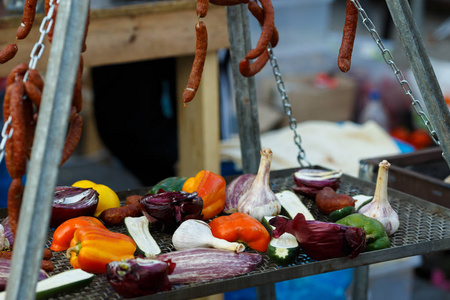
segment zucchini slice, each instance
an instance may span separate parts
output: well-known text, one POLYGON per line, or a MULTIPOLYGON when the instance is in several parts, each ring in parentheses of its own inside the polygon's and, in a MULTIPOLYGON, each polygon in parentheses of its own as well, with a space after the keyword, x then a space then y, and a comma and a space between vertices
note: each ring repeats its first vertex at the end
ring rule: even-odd
POLYGON ((352 198, 355 199, 355 211, 357 212, 364 206, 372 201, 373 197, 374 196, 362 195, 356 195, 352 198))
POLYGON ((277 238, 272 238, 268 246, 267 253, 270 259, 280 265, 288 265, 294 262, 298 255, 299 251, 299 244, 296 238, 292 234, 286 233, 277 238))
POLYGON ((149 228, 149 220, 144 216, 139 217, 126 217, 124 220, 125 225, 129 235, 132 237, 135 242, 137 247, 137 251, 141 253, 146 257, 153 257, 161 253, 161 250, 157 243, 150 233, 149 228))
POLYGON ((275 194, 277 198, 280 202, 282 206, 281 214, 293 220, 298 213, 302 213, 305 217, 306 220, 315 220, 311 213, 298 196, 293 192, 289 190, 285 190, 275 194))
MULTIPOLYGON (((46 299, 51 298, 61 293, 71 293, 77 290, 85 287, 89 285, 93 280, 95 275, 91 273, 86 272, 80 269, 71 269, 39 281, 36 286, 36 299, 46 299)), ((6 299, 6 291, 0 292, 0 299, 6 299)))

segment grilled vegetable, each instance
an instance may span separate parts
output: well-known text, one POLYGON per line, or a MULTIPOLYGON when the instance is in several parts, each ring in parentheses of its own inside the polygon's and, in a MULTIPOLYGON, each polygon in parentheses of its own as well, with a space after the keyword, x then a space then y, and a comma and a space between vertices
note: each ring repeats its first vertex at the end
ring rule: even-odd
POLYGON ((68 220, 64 222, 58 226, 53 234, 52 242, 50 248, 53 251, 65 251, 70 247, 70 243, 74 236, 75 231, 80 228, 85 226, 92 225, 100 227, 106 229, 106 228, 97 218, 88 216, 80 216, 82 217, 73 218, 68 220))
POLYGON ((169 177, 160 181, 156 184, 150 189, 149 193, 154 194, 161 193, 159 192, 164 192, 181 191, 185 182, 187 179, 187 177, 169 177))
POLYGON ((295 218, 298 213, 302 213, 305 216, 306 220, 315 220, 315 219, 307 208, 300 199, 294 192, 287 190, 280 192, 275 194, 277 198, 280 202, 282 207, 281 211, 281 215, 283 215, 291 219, 295 218))
POLYGON ((92 281, 95 275, 84 271, 80 269, 71 269, 55 275, 41 281, 37 283, 36 292, 36 299, 46 299, 51 298, 61 293, 70 293, 83 288, 89 285, 92 281))
POLYGON ((317 221, 307 221, 302 214, 297 214, 293 221, 282 217, 276 217, 270 220, 270 224, 276 227, 273 233, 273 237, 277 238, 286 232, 290 233, 294 235, 304 251, 308 256, 316 260, 321 260, 348 256, 351 258, 358 256, 364 249, 366 245, 366 236, 365 231, 361 228, 341 225, 332 223, 317 221))
POLYGON ((173 265, 159 260, 135 258, 122 261, 115 261, 108 264, 106 274, 109 283, 118 294, 125 298, 133 298, 153 294, 158 292, 171 290, 171 286, 167 275, 173 271, 173 265))
POLYGON ((168 276, 171 284, 181 284, 203 282, 220 279, 225 279, 248 273, 252 271, 262 263, 262 256, 257 253, 251 253, 243 252, 239 253, 211 248, 195 248, 192 249, 170 252, 158 255, 156 259, 163 261, 175 263, 175 267, 172 274, 168 276))
POLYGON ((183 191, 176 192, 169 192, 152 195, 146 195, 140 200, 139 204, 143 213, 147 218, 151 224, 158 223, 161 225, 163 231, 167 233, 173 233, 182 221, 189 219, 202 219, 203 199, 198 196, 197 192, 191 193, 183 191))
POLYGON ((244 174, 239 176, 234 179, 227 185, 226 190, 226 201, 224 209, 224 213, 230 214, 238 211, 238 204, 239 200, 244 193, 249 189, 253 182, 256 177, 256 174, 244 174))
MULTIPOLYGON (((6 287, 11 267, 11 260, 7 259, 1 259, 0 257, 0 291, 2 291, 6 289, 6 287)), ((41 270, 40 270, 38 279, 39 281, 44 279, 48 277, 48 275, 45 271, 41 270)))
POLYGON ((265 252, 270 241, 270 235, 263 225, 259 221, 246 214, 237 212, 227 216, 221 216, 214 219, 209 223, 213 235, 220 239, 224 239, 230 242, 240 241, 243 242, 253 249, 261 252, 265 252))
POLYGON ((174 233, 172 237, 172 243, 177 250, 181 250, 195 248, 207 248, 211 247, 213 248, 226 250, 230 251, 241 252, 245 250, 245 246, 243 244, 235 242, 230 242, 224 239, 220 239, 213 236, 210 226, 206 222, 199 220, 191 219, 183 222, 177 229, 174 233))
POLYGON ((225 205, 226 198, 225 191, 226 183, 225 179, 221 176, 210 171, 206 170, 202 170, 194 177, 187 179, 183 186, 182 190, 189 193, 197 192, 199 196, 203 201, 203 207, 202 212, 203 216, 203 220, 208 220, 214 217, 220 213, 223 209, 225 205))
POLYGON ((338 220, 343 218, 355 212, 355 208, 352 206, 348 206, 334 211, 329 214, 329 217, 330 221, 335 222, 338 220))
POLYGON ((261 158, 260 163, 256 177, 251 186, 241 197, 238 204, 238 210, 239 212, 248 214, 260 222, 264 216, 274 216, 279 214, 281 209, 281 205, 277 198, 271 189, 269 183, 271 161, 273 152, 268 148, 261 150, 261 158))
POLYGON ((293 174, 296 185, 292 188, 295 192, 309 197, 314 199, 317 193, 325 187, 328 186, 335 190, 339 187, 340 183, 340 179, 342 175, 342 171, 330 171, 323 169, 304 168, 297 171, 293 174))
POLYGON ((295 237, 288 233, 284 233, 278 238, 272 238, 268 246, 267 253, 270 259, 277 263, 281 265, 287 265, 293 263, 297 257, 299 252, 299 244, 295 237))
POLYGON ((330 187, 325 187, 316 194, 315 200, 317 207, 321 212, 325 214, 329 214, 334 211, 341 209, 348 206, 355 206, 355 200, 350 196, 346 194, 338 194, 330 187))
POLYGON ((153 257, 161 253, 161 250, 154 238, 152 236, 149 230, 149 220, 144 216, 139 217, 126 217, 124 221, 126 227, 129 235, 132 237, 136 244, 137 251, 142 254, 146 257, 153 257))
POLYGON ((85 271, 91 273, 102 274, 106 273, 106 265, 111 262, 134 258, 134 253, 136 250, 136 244, 129 236, 111 231, 91 225, 80 228, 76 230, 73 238, 70 244, 71 248, 67 249, 67 255, 73 268, 80 268, 85 271))
POLYGON ((69 219, 81 216, 93 216, 97 207, 99 199, 97 191, 91 188, 83 188, 68 186, 60 186, 55 189, 52 207, 50 227, 56 227, 65 221, 69 219))

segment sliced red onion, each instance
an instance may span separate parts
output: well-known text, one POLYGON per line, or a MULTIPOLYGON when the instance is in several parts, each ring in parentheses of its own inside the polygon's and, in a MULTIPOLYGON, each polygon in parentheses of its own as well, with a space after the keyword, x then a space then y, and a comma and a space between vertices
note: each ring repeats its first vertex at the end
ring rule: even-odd
POLYGON ((188 219, 202 219, 203 200, 198 194, 197 192, 189 193, 182 191, 177 191, 173 192, 166 192, 153 195, 149 194, 142 198, 139 203, 141 210, 151 224, 157 221, 161 225, 164 232, 173 233, 180 223, 188 219))
POLYGON ((304 168, 300 169, 293 174, 294 180, 297 186, 294 186, 293 189, 296 193, 302 194, 309 197, 314 198, 319 191, 325 187, 328 186, 336 190, 337 190, 340 184, 340 179, 342 175, 342 171, 330 171, 323 169, 304 168))
POLYGON ((316 260, 322 260, 348 256, 353 259, 358 256, 360 252, 364 251, 366 244, 366 232, 361 228, 346 226, 338 224, 318 221, 307 221, 302 213, 300 213, 292 220, 282 217, 276 217, 271 219, 269 223, 276 228, 273 232, 273 237, 277 238, 286 232, 294 235, 304 251, 308 256, 316 260))
POLYGON ((98 202, 98 192, 92 188, 84 188, 68 186, 59 186, 55 188, 50 225, 50 227, 56 227, 65 221, 69 219, 81 216, 92 216, 97 208, 98 202))

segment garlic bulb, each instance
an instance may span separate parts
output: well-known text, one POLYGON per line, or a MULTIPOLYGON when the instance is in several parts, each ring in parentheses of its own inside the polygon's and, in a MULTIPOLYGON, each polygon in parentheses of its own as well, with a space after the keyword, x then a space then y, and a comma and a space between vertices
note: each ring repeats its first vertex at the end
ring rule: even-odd
POLYGON ((261 222, 264 216, 275 216, 279 214, 281 210, 281 204, 273 192, 270 188, 269 183, 270 168, 272 157, 272 150, 268 148, 262 150, 260 163, 257 175, 249 189, 240 197, 238 204, 238 211, 249 215, 261 222))
POLYGON ((360 208, 359 212, 369 217, 374 218, 381 222, 383 224, 388 235, 391 235, 397 231, 399 226, 399 220, 398 215, 392 208, 388 200, 388 170, 390 166, 389 161, 384 160, 379 163, 378 176, 374 195, 373 200, 369 203, 360 208))
POLYGON ((234 251, 238 253, 244 251, 245 247, 243 244, 235 242, 229 242, 225 240, 214 237, 208 224, 202 220, 192 219, 188 219, 180 224, 180 225, 175 231, 172 237, 172 243, 177 250, 181 250, 195 248, 213 248, 234 251))

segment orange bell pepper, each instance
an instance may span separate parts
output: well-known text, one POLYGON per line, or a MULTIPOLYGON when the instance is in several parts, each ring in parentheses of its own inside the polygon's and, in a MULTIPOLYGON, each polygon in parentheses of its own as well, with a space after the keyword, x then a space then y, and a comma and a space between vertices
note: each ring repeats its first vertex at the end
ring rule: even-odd
POLYGON ((212 218, 219 214, 224 208, 226 200, 226 196, 225 192, 226 182, 223 177, 212 172, 207 170, 202 170, 194 177, 188 178, 184 184, 182 190, 189 193, 197 192, 203 201, 203 207, 202 212, 203 216, 203 220, 207 220, 212 218))
POLYGON ((53 251, 65 251, 70 247, 70 243, 73 237, 76 230, 84 226, 93 225, 106 229, 106 228, 101 221, 94 217, 86 216, 82 216, 70 219, 65 221, 57 227, 54 232, 52 242, 50 248, 53 251))
POLYGON ((240 241, 246 244, 253 249, 262 252, 266 251, 271 238, 269 233, 265 227, 258 221, 245 213, 237 212, 227 216, 221 216, 214 219, 209 223, 213 235, 217 238, 224 239, 230 242, 240 241))
POLYGON ((105 274, 107 264, 114 261, 118 261, 135 258, 134 253, 136 250, 136 245, 133 239, 125 234, 113 232, 109 230, 92 225, 82 227, 76 230, 72 240, 66 254, 73 268, 80 268, 86 272, 100 274, 105 274))

